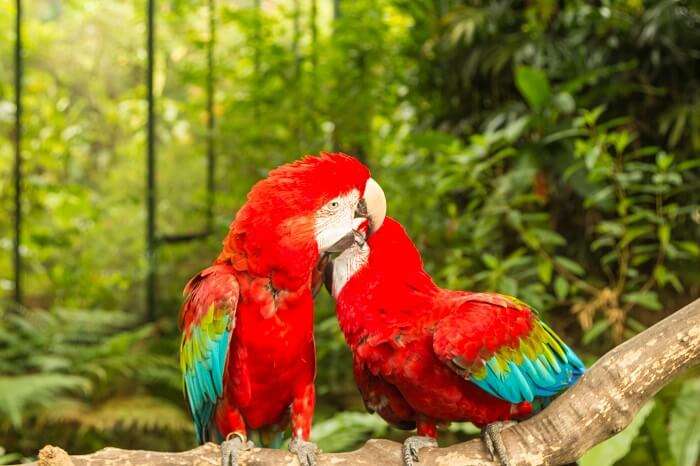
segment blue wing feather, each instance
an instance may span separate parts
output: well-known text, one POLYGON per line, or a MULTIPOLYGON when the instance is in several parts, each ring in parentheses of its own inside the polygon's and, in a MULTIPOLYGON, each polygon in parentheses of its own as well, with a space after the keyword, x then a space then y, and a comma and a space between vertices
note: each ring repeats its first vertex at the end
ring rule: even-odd
POLYGON ((238 284, 229 266, 217 265, 205 270, 194 278, 186 288, 187 295, 181 317, 181 328, 183 333, 180 350, 180 362, 185 393, 194 423, 198 442, 203 443, 212 436, 216 437, 220 434, 211 427, 216 408, 224 393, 224 376, 228 352, 235 320, 235 309, 238 298, 238 284))
POLYGON ((519 349, 499 352, 484 363, 484 370, 471 374, 470 380, 488 393, 512 403, 532 402, 538 399, 547 403, 551 397, 574 384, 585 371, 585 366, 574 352, 566 345, 545 324, 537 321, 537 331, 527 337, 530 341, 523 342, 519 349))
POLYGON ((199 343, 205 345, 204 355, 199 359, 195 358, 192 364, 188 364, 184 374, 185 387, 199 442, 206 441, 209 426, 217 401, 222 397, 223 391, 224 364, 221 363, 226 357, 227 350, 230 339, 231 331, 227 330, 214 339, 199 338, 199 343))

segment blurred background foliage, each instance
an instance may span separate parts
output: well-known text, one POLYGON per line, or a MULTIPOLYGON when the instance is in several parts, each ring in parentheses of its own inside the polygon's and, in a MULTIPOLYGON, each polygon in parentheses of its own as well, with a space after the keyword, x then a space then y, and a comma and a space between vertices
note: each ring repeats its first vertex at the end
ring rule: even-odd
MULTIPOLYGON (((515 295, 534 305, 590 364, 607 350, 700 295, 700 9, 695 2, 626 0, 583 1, 329 0, 216 1, 215 98, 217 165, 214 233, 206 240, 159 248, 157 319, 145 320, 145 5, 143 0, 31 0, 25 7, 24 227, 23 244, 25 307, 12 305, 13 34, 14 0, 0 0, 0 249, 0 288, 4 301, 0 315, 0 464, 32 457, 43 444, 52 443, 81 454, 107 445, 172 451, 193 447, 194 437, 182 398, 178 369, 176 317, 184 282, 214 258, 228 225, 251 185, 271 168, 306 153, 334 149, 356 154, 369 164, 387 192, 390 213, 405 224, 439 283, 448 287, 493 290, 515 295)), ((209 39, 207 1, 158 0, 156 71, 159 205, 157 222, 162 233, 189 231, 205 224, 206 46, 209 39)), ((582 465, 695 465, 700 447, 700 378, 695 370, 663 390, 626 431, 588 453, 582 465)), ((349 356, 335 322, 331 300, 323 293, 317 306, 318 408, 314 437, 325 451, 351 449, 371 436, 402 438, 378 418, 365 414, 352 380, 349 356)), ((444 438, 450 443, 475 435, 472 425, 456 424, 444 438)))

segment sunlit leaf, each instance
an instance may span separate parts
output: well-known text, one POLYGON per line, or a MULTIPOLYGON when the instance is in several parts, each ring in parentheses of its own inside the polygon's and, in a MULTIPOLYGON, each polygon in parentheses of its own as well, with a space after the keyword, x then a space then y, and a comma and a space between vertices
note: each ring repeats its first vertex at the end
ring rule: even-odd
POLYGON ((554 288, 556 295, 560 300, 564 299, 568 295, 569 289, 569 284, 567 280, 560 276, 557 276, 554 282, 554 288))
POLYGON ((522 66, 515 69, 515 82, 518 89, 528 103, 534 110, 539 111, 547 104, 551 97, 551 92, 548 78, 543 70, 531 67, 522 66))
POLYGON ((592 342, 605 332, 610 326, 611 322, 606 319, 602 319, 595 322, 584 334, 582 340, 583 344, 589 344, 592 342))
POLYGON ((579 276, 583 276, 585 272, 583 268, 576 262, 566 257, 560 256, 556 256, 554 260, 560 266, 564 268, 574 274, 579 276))
POLYGON ((314 424, 311 435, 312 440, 315 441, 322 450, 330 452, 345 450, 354 446, 364 438, 383 435, 388 428, 388 424, 376 414, 372 414, 355 412, 341 412, 326 420, 314 424))
POLYGON ((623 296, 624 302, 637 304, 651 310, 662 310, 662 305, 660 301, 656 292, 652 291, 639 291, 637 292, 628 293, 623 296))
POLYGON ((679 466, 691 466, 695 465, 700 454, 700 379, 691 379, 684 383, 680 393, 676 399, 670 418, 669 431, 669 440, 671 451, 679 466))
POLYGON ((16 428, 20 427, 23 416, 31 406, 50 406, 53 400, 59 396, 68 392, 86 392, 90 386, 90 382, 85 378, 73 375, 53 373, 40 373, 15 376, 0 376, 0 413, 7 417, 16 428))
POLYGON ((490 254, 483 254, 481 258, 485 265, 491 269, 496 269, 498 266, 498 259, 494 256, 490 254))
POLYGON ((654 406, 655 402, 651 401, 643 405, 628 427, 621 432, 597 445, 591 449, 579 459, 578 464, 581 466, 611 466, 617 461, 623 458, 629 451, 633 440, 637 436, 642 425, 654 406))
POLYGON ((539 278, 544 284, 548 284, 551 282, 553 267, 551 260, 542 258, 543 259, 538 260, 538 264, 537 269, 539 278))

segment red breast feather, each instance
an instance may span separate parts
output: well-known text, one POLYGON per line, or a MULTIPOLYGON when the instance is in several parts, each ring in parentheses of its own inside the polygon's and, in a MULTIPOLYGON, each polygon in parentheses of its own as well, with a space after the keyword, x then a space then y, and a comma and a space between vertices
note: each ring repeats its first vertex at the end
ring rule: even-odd
POLYGON ((473 293, 439 289, 424 271, 419 253, 399 223, 387 217, 382 227, 367 239, 370 251, 368 263, 350 278, 337 297, 337 311, 340 324, 358 364, 370 372, 397 387, 417 414, 443 420, 469 420, 480 424, 528 415, 532 409, 532 402, 550 397, 575 382, 585 368, 577 356, 523 303, 514 298, 492 293, 473 293))

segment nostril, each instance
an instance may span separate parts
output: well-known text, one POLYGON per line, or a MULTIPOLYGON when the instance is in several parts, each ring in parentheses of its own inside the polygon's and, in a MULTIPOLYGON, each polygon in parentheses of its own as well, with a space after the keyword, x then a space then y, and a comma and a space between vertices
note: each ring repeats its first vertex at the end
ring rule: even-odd
POLYGON ((355 213, 355 217, 367 217, 368 213, 367 211, 367 207, 365 199, 360 199, 357 206, 355 213))

